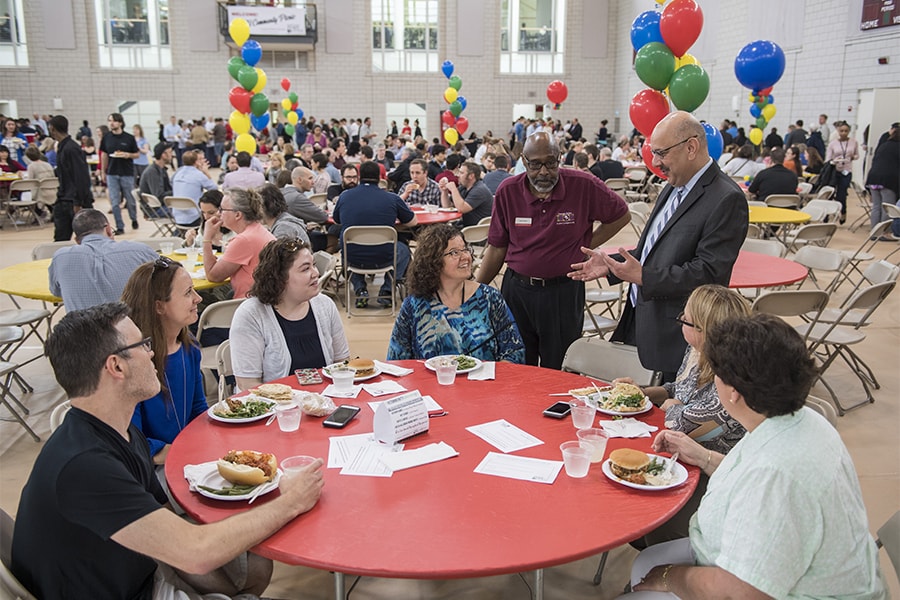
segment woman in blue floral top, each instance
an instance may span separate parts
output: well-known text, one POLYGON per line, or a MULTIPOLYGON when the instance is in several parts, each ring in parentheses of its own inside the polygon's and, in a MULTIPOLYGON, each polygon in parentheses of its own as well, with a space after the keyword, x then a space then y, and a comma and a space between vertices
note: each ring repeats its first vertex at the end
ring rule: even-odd
POLYGON ((489 361, 506 361, 524 364, 524 345, 512 315, 498 290, 472 280, 473 256, 460 231, 451 225, 435 225, 427 228, 419 237, 417 249, 409 268, 407 283, 410 294, 404 301, 392 333, 387 356, 388 360, 407 359, 425 359, 440 355, 463 354, 489 361))

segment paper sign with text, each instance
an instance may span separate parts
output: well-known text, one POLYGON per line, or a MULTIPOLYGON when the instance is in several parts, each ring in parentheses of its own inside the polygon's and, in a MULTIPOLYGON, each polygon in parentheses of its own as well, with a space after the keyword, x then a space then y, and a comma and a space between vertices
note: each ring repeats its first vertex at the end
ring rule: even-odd
POLYGON ((404 394, 387 400, 381 403, 375 411, 373 426, 375 439, 379 442, 387 444, 392 444, 429 430, 428 408, 418 389, 404 394))

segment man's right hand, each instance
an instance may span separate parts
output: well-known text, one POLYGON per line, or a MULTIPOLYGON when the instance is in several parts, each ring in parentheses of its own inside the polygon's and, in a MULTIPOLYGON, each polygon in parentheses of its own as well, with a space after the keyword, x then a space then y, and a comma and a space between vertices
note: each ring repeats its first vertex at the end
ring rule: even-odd
POLYGON ((324 483, 322 468, 325 463, 320 457, 309 465, 300 470, 297 474, 283 475, 279 483, 280 494, 289 498, 290 505, 300 510, 297 514, 301 514, 311 509, 318 502, 324 483))
POLYGON ((579 263, 571 264, 573 271, 567 274, 570 278, 581 281, 588 281, 607 276, 610 271, 605 261, 605 253, 585 247, 581 247, 581 251, 588 257, 586 261, 579 263))

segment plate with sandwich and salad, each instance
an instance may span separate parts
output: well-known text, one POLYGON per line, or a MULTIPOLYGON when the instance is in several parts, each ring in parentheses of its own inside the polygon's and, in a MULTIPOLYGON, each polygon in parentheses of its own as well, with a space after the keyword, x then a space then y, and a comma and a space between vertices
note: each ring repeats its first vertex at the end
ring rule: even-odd
POLYGON ((684 466, 670 458, 646 453, 638 450, 627 448, 621 448, 610 453, 609 457, 602 465, 602 471, 607 478, 621 485, 636 489, 654 491, 669 489, 679 486, 686 482, 688 478, 688 472, 684 466))
POLYGON ((277 489, 282 472, 278 467, 277 460, 273 454, 247 450, 232 450, 218 460, 212 468, 196 482, 196 492, 206 497, 217 500, 234 501, 249 500, 277 489))
POLYGON ((332 380, 331 369, 338 367, 349 367, 355 371, 354 383, 368 380, 381 375, 382 371, 378 368, 372 359, 357 358, 331 364, 322 369, 322 374, 332 380))
POLYGON ((481 360, 467 355, 446 355, 444 356, 437 356, 426 360, 425 363, 426 368, 432 371, 436 371, 436 367, 440 359, 445 358, 457 360, 457 374, 465 374, 480 368, 483 364, 481 360))
POLYGON ((613 386, 596 388, 588 387, 570 390, 569 394, 595 406, 598 412, 608 415, 617 416, 632 416, 650 411, 653 405, 649 399, 639 387, 632 384, 619 382, 613 386))

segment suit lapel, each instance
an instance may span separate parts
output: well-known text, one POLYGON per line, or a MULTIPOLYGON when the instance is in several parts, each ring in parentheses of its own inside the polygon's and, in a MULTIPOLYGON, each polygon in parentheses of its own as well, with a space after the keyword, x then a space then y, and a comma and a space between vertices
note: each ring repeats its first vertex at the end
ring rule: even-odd
MULTIPOLYGON (((714 160, 711 166, 706 170, 683 200, 678 208, 666 224, 656 241, 653 248, 652 247, 647 257, 651 256, 662 240, 673 226, 690 208, 700 197, 705 191, 705 187, 715 180, 717 167, 714 160)), ((657 203, 647 227, 645 227, 645 232, 649 227, 656 215, 668 201, 675 188, 668 184, 667 185, 669 192, 664 203, 657 203)))

